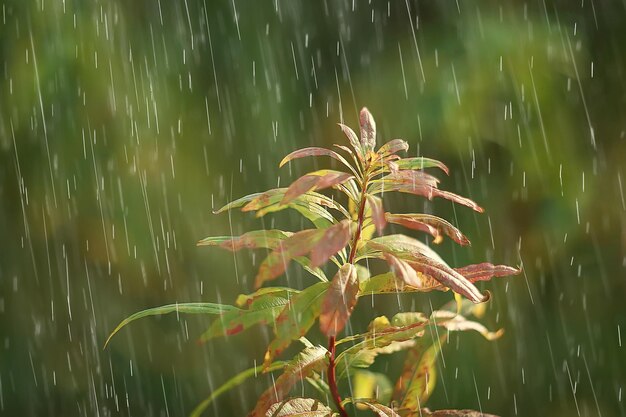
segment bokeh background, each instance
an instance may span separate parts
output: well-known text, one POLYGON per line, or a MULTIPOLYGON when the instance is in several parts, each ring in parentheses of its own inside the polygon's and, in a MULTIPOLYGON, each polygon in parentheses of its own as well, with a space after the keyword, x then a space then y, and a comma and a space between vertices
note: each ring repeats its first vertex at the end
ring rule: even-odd
MULTIPOLYGON (((480 285, 494 294, 484 320, 491 328, 506 328, 505 337, 490 343, 475 334, 461 335, 446 346, 441 380, 429 404, 433 408, 472 408, 506 416, 626 416, 626 250, 626 48, 626 4, 622 1, 469 1, 140 0, 132 1, 62 0, 0 1, 0 414, 11 416, 183 416, 227 378, 260 362, 270 334, 261 326, 240 335, 199 345, 194 342, 212 318, 205 316, 148 318, 123 330, 104 351, 105 337, 122 318, 140 309, 174 302, 201 301, 232 303, 237 294, 252 291, 251 279, 263 253, 232 253, 194 246, 197 239, 272 226, 295 230, 307 225, 291 212, 260 219, 238 212, 213 216, 210 211, 239 196, 285 184, 312 168, 333 165, 329 160, 305 160, 279 170, 278 161, 294 148, 345 143, 336 122, 356 126, 359 107, 368 106, 378 121, 379 141, 400 137, 410 142, 410 155, 425 155, 446 162, 452 170, 441 187, 472 197, 487 209, 483 216, 445 202, 387 195, 384 202, 391 211, 433 211, 457 224, 474 242, 468 249, 445 242, 436 248, 453 267, 486 260, 524 266, 523 275, 480 285)), ((360 331, 374 315, 437 307, 450 299, 449 293, 405 297, 383 296, 359 304, 350 329, 360 331)), ((272 380, 261 375, 219 399, 206 415, 243 416, 272 380)), ((402 359, 380 359, 375 369, 393 375, 402 359)), ((293 268, 289 284, 306 287, 315 281, 293 268)), ((310 339, 322 342, 315 328, 310 339)))

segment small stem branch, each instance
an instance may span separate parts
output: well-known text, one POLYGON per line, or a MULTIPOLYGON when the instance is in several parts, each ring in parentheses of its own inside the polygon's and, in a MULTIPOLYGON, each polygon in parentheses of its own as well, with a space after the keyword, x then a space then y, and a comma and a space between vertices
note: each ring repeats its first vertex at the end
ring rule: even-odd
MULTIPOLYGON (((329 353, 328 380, 330 390, 333 399, 341 417, 349 417, 345 409, 341 403, 341 398, 339 394, 336 380, 335 345, 336 336, 330 336, 328 348, 329 353)), ((352 264, 356 255, 356 251, 363 227, 365 206, 366 202, 366 193, 368 178, 367 169, 363 178, 357 223, 357 227, 352 241, 350 253, 347 262, 352 264)))

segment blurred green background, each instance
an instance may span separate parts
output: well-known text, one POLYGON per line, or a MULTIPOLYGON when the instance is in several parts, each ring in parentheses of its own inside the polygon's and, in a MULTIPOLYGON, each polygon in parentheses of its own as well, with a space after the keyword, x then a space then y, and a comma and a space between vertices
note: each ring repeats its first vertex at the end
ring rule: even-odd
MULTIPOLYGON (((488 261, 525 266, 523 275, 480 285, 494 293, 484 323, 507 331, 502 339, 489 343, 476 334, 456 335, 446 347, 441 379, 429 405, 433 408, 472 408, 506 416, 625 416, 626 356, 626 208, 624 190, 626 179, 626 4, 622 1, 458 1, 150 0, 120 1, 74 0, 0 1, 0 414, 11 416, 183 416, 227 378, 260 362, 270 334, 262 328, 200 346, 194 342, 212 317, 168 317, 144 319, 121 332, 106 351, 102 347, 107 335, 121 319, 140 309, 179 301, 233 302, 237 294, 249 291, 261 255, 194 247, 199 238, 274 226, 296 231, 305 223, 286 211, 260 220, 240 212, 213 216, 211 210, 236 197, 286 184, 314 167, 333 165, 327 160, 307 160, 279 170, 278 161, 294 148, 345 143, 336 123, 342 120, 356 128, 359 107, 368 106, 378 122, 379 141, 400 137, 410 141, 410 153, 443 160, 452 170, 440 186, 471 197, 487 209, 483 216, 441 200, 430 203, 414 197, 386 196, 385 203, 393 212, 431 210, 457 224, 474 242, 470 248, 454 247, 448 240, 437 248, 452 266, 488 261)), ((406 297, 384 296, 359 304, 351 328, 362 331, 371 316, 415 308, 427 311, 451 299, 449 293, 406 297)), ((219 399, 206 415, 245 415, 272 379, 261 375, 219 399)), ((301 287, 315 281, 294 268, 290 284, 301 287)), ((375 368, 396 373, 400 361, 381 358, 375 368)), ((315 329, 310 338, 322 341, 315 329)))

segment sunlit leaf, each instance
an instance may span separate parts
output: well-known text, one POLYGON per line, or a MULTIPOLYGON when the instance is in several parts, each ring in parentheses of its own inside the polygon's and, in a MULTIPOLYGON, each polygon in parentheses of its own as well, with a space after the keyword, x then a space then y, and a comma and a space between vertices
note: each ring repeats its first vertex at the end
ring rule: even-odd
POLYGON ((260 396, 254 409, 247 417, 256 417, 265 416, 271 405, 284 399, 298 382, 304 379, 313 372, 320 371, 326 367, 328 362, 327 351, 324 347, 318 346, 306 348, 286 365, 283 374, 277 378, 274 384, 270 387, 260 396))
POLYGON ((443 327, 450 331, 467 331, 472 330, 478 332, 486 339, 491 341, 500 338, 504 333, 504 329, 500 329, 494 332, 489 331, 485 326, 480 323, 466 319, 464 316, 447 311, 441 310, 432 312, 431 321, 442 327, 443 327))
MULTIPOLYGON (((377 403, 384 404, 390 402, 393 387, 389 379, 386 374, 359 369, 355 371, 352 377, 352 382, 353 398, 371 398, 376 399, 377 403)), ((368 407, 355 400, 359 409, 365 409, 368 407)))
POLYGON ((295 398, 292 399, 273 404, 266 413, 266 417, 330 417, 334 414, 331 409, 317 400, 305 398, 295 398))
POLYGON ((371 210, 372 220, 376 228, 378 234, 381 235, 386 224, 385 214, 381 198, 376 196, 370 195, 369 194, 365 197, 367 198, 367 202, 371 210))
POLYGON ((387 213, 385 214, 387 222, 401 225, 414 230, 424 231, 432 235, 436 241, 441 237, 442 233, 448 236, 461 245, 469 245, 470 243, 469 239, 453 225, 445 220, 436 216, 428 214, 395 214, 387 213))
POLYGON ((373 150, 376 145, 376 124, 374 119, 372 115, 366 107, 361 109, 359 117, 360 127, 360 143, 364 151, 373 150))
POLYGON ((325 189, 342 183, 354 177, 352 175, 344 172, 326 169, 313 172, 300 177, 289 186, 281 201, 282 206, 283 205, 287 204, 299 196, 308 192, 325 189))
POLYGON ((398 413, 389 407, 379 403, 361 400, 354 400, 358 405, 362 404, 373 412, 379 417, 401 417, 398 413))
POLYGON ((321 306, 326 291, 331 283, 325 282, 319 282, 307 288, 291 298, 290 301, 283 309, 276 319, 275 324, 275 338, 270 344, 265 355, 265 364, 269 365, 277 355, 278 355, 291 344, 291 342, 306 334, 320 314, 321 306))
POLYGON ((240 294, 237 298, 235 303, 239 307, 244 307, 249 306, 258 300, 268 295, 271 295, 285 298, 289 298, 299 292, 298 290, 288 287, 265 287, 259 289, 253 293, 249 294, 240 294))
POLYGON ((423 406, 430 396, 434 388, 436 380, 436 361, 440 350, 440 346, 447 337, 444 333, 439 339, 439 343, 429 344, 425 341, 429 338, 422 339, 423 343, 418 344, 418 348, 410 350, 405 361, 405 366, 399 379, 394 392, 394 397, 398 399, 400 404, 400 408, 404 408, 416 410, 423 406))
POLYGON ((410 412, 409 414, 403 414, 403 416, 410 417, 498 417, 498 416, 481 412, 482 411, 468 410, 441 410, 431 411, 427 408, 423 408, 422 410, 410 412))
MULTIPOLYGON (((351 128, 346 125, 339 123, 339 127, 340 127, 347 138, 350 144, 354 150, 357 156, 361 159, 364 154, 364 152, 359 139, 355 132, 351 128)), ((339 144, 335 146, 340 146, 339 144)))
POLYGON ((173 304, 147 309, 133 314, 122 321, 111 333, 107 339, 104 346, 106 347, 114 335, 125 326, 134 321, 144 317, 161 315, 176 312, 176 313, 195 314, 213 314, 220 315, 229 311, 237 311, 237 308, 229 305, 210 303, 183 303, 179 304, 173 304))
MULTIPOLYGON (((190 417, 200 417, 205 410, 210 406, 212 402, 224 393, 240 385, 248 379, 252 377, 255 377, 263 371, 263 366, 258 366, 246 370, 229 379, 229 380, 219 387, 211 392, 209 396, 199 404, 195 408, 190 415, 190 417)), ((268 366, 265 370, 265 372, 269 372, 278 370, 284 368, 287 362, 277 361, 268 366)))
POLYGON ((356 269, 353 265, 348 263, 342 266, 334 277, 322 303, 320 317, 320 327, 322 332, 328 336, 335 336, 342 331, 357 302, 357 298, 359 286, 356 269))
POLYGON ((260 266, 255 280, 255 284, 258 289, 265 281, 273 279, 284 273, 291 260, 309 253, 311 257, 311 261, 308 267, 314 269, 325 263, 332 256, 343 249, 348 244, 350 237, 350 222, 346 220, 325 229, 310 229, 298 232, 286 239, 280 242, 279 246, 267 256, 260 266))

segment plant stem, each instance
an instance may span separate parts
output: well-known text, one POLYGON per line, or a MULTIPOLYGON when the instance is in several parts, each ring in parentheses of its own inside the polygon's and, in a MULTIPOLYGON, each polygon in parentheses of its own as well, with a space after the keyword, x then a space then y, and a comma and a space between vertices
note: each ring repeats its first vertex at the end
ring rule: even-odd
MULTIPOLYGON (((336 405, 341 417, 349 417, 345 409, 341 403, 341 398, 339 394, 336 379, 336 374, 335 370, 336 366, 335 361, 335 336, 330 336, 329 339, 328 349, 329 353, 328 378, 329 387, 331 391, 332 398, 336 405)), ((368 178, 367 169, 362 182, 360 205, 359 208, 357 223, 357 228, 354 235, 348 260, 348 263, 353 263, 356 255, 356 250, 361 234, 363 225, 366 200, 366 193, 368 178)))

